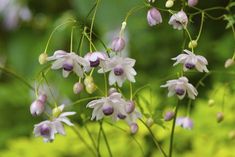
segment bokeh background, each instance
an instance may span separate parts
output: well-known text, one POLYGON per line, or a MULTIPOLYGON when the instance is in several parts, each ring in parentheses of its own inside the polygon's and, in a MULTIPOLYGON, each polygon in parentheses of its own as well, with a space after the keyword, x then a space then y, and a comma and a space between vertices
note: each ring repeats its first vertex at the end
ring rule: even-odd
MULTIPOLYGON (((227 69, 223 68, 225 60, 232 57, 235 43, 231 29, 225 29, 228 22, 222 19, 214 20, 206 18, 202 33, 196 52, 206 57, 209 63, 208 69, 214 72, 206 78, 198 89, 199 93, 198 98, 193 104, 191 116, 195 124, 193 130, 187 130, 177 127, 175 136, 174 151, 174 157, 235 157, 235 101, 234 92, 235 86, 233 82, 235 74, 234 67, 227 69), (218 124, 216 120, 216 113, 222 111, 225 117, 223 122, 218 124), (215 103, 208 106, 208 99, 213 99, 215 103)), ((0 65, 17 73, 33 85, 38 73, 44 67, 38 64, 38 55, 43 52, 50 34, 56 26, 73 17, 83 25, 91 26, 91 15, 86 19, 87 14, 94 4, 95 0, 43 0, 39 1, 31 0, 0 0, 0 65)), ((167 91, 159 87, 168 79, 175 79, 181 67, 179 66, 173 68, 171 58, 181 53, 184 39, 183 32, 172 29, 168 24, 170 15, 162 11, 163 23, 155 27, 149 27, 146 21, 147 7, 131 16, 127 23, 126 38, 128 42, 125 52, 137 60, 135 68, 138 74, 134 86, 135 90, 142 86, 150 85, 152 89, 146 88, 140 92, 141 98, 139 102, 141 110, 146 115, 151 115, 156 123, 151 128, 165 150, 168 150, 171 122, 162 122, 162 115, 168 110, 172 110, 176 102, 176 98, 167 98, 167 91)), ((35 118, 30 115, 29 106, 35 98, 31 90, 14 77, 0 70, 0 157, 63 157, 88 156, 92 155, 71 128, 66 128, 67 136, 57 136, 53 143, 43 143, 42 138, 34 138, 32 133, 34 124, 39 123, 44 117, 35 118)), ((104 124, 104 128, 114 156, 125 157, 159 156, 159 151, 155 146, 146 128, 140 123, 140 130, 135 136, 130 135, 128 126, 121 121, 114 125, 104 124), (144 150, 144 155, 134 139, 135 138, 144 150), (123 128, 123 131, 114 126, 123 128)), ((128 11, 133 7, 143 5, 143 0, 101 0, 95 21, 94 33, 108 45, 117 33, 128 11)), ((48 75, 48 80, 55 89, 61 101, 67 101, 72 102, 87 95, 77 96, 72 93, 73 84, 78 80, 74 75, 67 79, 63 79, 60 72, 53 72, 48 75)), ((77 124, 81 135, 91 144, 90 140, 85 128, 89 129, 95 139, 99 129, 99 123, 87 120, 92 112, 85 108, 86 102, 72 107, 78 114, 71 119, 77 124)), ((71 25, 59 28, 53 37, 48 49, 48 54, 52 55, 54 51, 60 49, 69 50, 71 25)), ((227 6, 229 1, 200 0, 198 8, 206 8, 216 6, 227 6)), ((200 14, 193 18, 188 28, 195 39, 200 25, 200 14)), ((79 27, 74 32, 74 50, 76 51, 83 28, 79 27)), ((186 73, 194 85, 204 74, 194 73, 186 73)), ((179 115, 185 115, 187 101, 182 101, 179 115)), ((103 140, 101 140, 101 153, 105 156, 109 156, 103 140)), ((211 15, 218 17, 226 12, 220 10, 210 12, 211 15)), ((164 9, 165 0, 159 0, 154 4, 164 9)), ((87 41, 82 48, 82 55, 89 51, 87 41)), ((98 41, 94 36, 98 49, 105 50, 98 41)), ((180 5, 177 1, 173 9, 178 10, 180 5)), ((95 83, 102 85, 102 80, 98 78, 95 83)), ((188 13, 196 10, 187 9, 188 13)))

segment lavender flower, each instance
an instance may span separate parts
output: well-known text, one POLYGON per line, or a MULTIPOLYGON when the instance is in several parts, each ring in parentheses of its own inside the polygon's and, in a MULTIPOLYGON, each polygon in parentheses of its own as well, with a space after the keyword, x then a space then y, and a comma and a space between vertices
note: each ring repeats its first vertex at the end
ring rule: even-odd
POLYGON ((164 115, 164 119, 165 121, 169 121, 173 119, 175 115, 175 113, 171 111, 170 111, 166 112, 166 114, 164 115))
POLYGON ((100 61, 101 62, 107 59, 108 58, 107 54, 106 54, 102 52, 90 52, 88 53, 84 56, 84 59, 91 64, 88 65, 90 66, 86 66, 84 67, 85 71, 89 72, 91 69, 92 68, 96 67, 100 65, 100 61))
POLYGON ((188 0, 188 6, 193 7, 197 5, 198 4, 198 0, 188 0))
POLYGON ((119 37, 115 38, 112 42, 111 48, 113 50, 111 51, 118 52, 122 51, 125 47, 125 41, 122 37, 119 37))
POLYGON ((172 15, 168 23, 173 26, 174 29, 182 30, 184 27, 185 29, 188 23, 188 18, 186 14, 182 9, 181 11, 180 11, 177 13, 172 15))
POLYGON ((153 7, 153 8, 150 9, 147 14, 147 20, 149 25, 152 26, 162 23, 162 17, 160 13, 157 9, 153 7))
POLYGON ((176 125, 183 127, 182 128, 191 130, 193 127, 193 121, 188 117, 180 117, 176 119, 176 125))

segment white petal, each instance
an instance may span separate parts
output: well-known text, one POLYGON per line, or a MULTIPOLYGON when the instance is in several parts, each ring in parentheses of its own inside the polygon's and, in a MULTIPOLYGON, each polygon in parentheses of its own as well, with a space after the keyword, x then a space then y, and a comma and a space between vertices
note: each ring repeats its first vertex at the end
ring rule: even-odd
POLYGON ((70 73, 70 71, 62 70, 63 77, 66 78, 67 78, 70 73))

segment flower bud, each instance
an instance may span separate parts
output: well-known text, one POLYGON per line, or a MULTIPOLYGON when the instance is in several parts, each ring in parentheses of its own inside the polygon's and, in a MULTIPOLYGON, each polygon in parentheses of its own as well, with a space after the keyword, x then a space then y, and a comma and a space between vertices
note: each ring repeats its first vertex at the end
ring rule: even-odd
POLYGON ((146 124, 149 128, 150 127, 154 124, 154 121, 151 117, 146 120, 146 124))
POLYGON ((152 8, 148 11, 147 16, 147 20, 149 25, 152 26, 162 23, 162 17, 159 11, 155 8, 152 8))
POLYGON ((164 115, 164 120, 166 121, 170 121, 174 118, 175 114, 173 111, 169 111, 165 113, 167 114, 164 115))
POLYGON ((228 135, 229 139, 235 139, 235 130, 231 130, 233 131, 230 131, 228 135))
POLYGON ((104 105, 102 108, 102 110, 104 114, 104 115, 108 116, 112 114, 114 112, 114 108, 112 106, 108 105, 104 105))
POLYGON ((217 121, 218 123, 222 122, 224 118, 224 114, 222 112, 218 112, 217 115, 217 121))
POLYGON ((43 101, 41 102, 46 103, 47 99, 47 95, 43 94, 40 94, 38 98, 38 100, 43 101))
POLYGON ((189 42, 188 46, 190 49, 198 47, 197 46, 197 41, 195 40, 193 40, 189 42))
POLYGON ((93 83, 88 83, 90 84, 86 84, 86 89, 87 93, 91 94, 96 91, 97 88, 95 84, 93 83))
POLYGON ((135 109, 135 102, 133 101, 128 101, 128 102, 125 109, 127 110, 125 111, 129 114, 132 113, 135 109))
POLYGON ((149 3, 154 3, 156 1, 154 0, 148 0, 149 3))
POLYGON ((80 91, 83 91, 84 87, 82 83, 78 82, 74 84, 73 89, 74 94, 78 94, 82 92, 80 91))
POLYGON ((169 8, 173 7, 174 3, 174 0, 167 0, 165 4, 166 9, 167 8, 169 8))
POLYGON ((137 132, 139 128, 137 124, 136 123, 132 123, 131 125, 130 123, 130 130, 132 134, 138 133, 137 132))
POLYGON ((55 107, 52 111, 53 118, 54 117, 58 117, 62 112, 61 108, 57 107, 55 107))
POLYGON ((198 1, 199 0, 188 0, 188 6, 193 7, 197 5, 198 1))
POLYGON ((227 68, 233 65, 234 65, 234 59, 228 58, 230 59, 227 59, 224 66, 226 67, 224 68, 227 68))
POLYGON ((117 92, 116 88, 110 88, 108 92, 109 96, 110 95, 117 92))
POLYGON ((45 64, 47 61, 48 56, 47 53, 41 53, 39 57, 39 63, 41 64, 45 64))
POLYGON ((214 105, 215 102, 214 99, 209 99, 208 104, 210 107, 214 105))
POLYGON ((86 76, 86 78, 84 80, 84 84, 87 85, 93 83, 94 83, 94 81, 92 76, 86 76))
POLYGON ((125 41, 122 37, 119 37, 115 38, 112 42, 112 43, 111 47, 112 51, 117 52, 119 52, 123 50, 125 46, 125 41))
POLYGON ((39 116, 40 115, 44 112, 45 106, 44 102, 43 102, 40 100, 35 100, 31 105, 30 107, 30 111, 33 116, 39 116))

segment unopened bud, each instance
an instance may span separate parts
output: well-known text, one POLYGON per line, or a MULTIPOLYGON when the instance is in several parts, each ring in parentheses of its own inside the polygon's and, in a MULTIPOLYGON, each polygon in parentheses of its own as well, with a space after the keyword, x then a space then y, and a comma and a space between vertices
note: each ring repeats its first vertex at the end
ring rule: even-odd
POLYGON ((154 26, 158 24, 162 23, 162 18, 161 14, 157 9, 153 7, 153 8, 150 9, 147 14, 147 19, 148 23, 150 26, 154 26))
POLYGON ((42 53, 41 55, 40 53, 39 59, 38 59, 40 64, 45 64, 47 61, 48 56, 47 53, 42 53))
POLYGON ((96 91, 97 88, 95 84, 93 83, 88 83, 90 84, 86 84, 86 89, 87 93, 91 94, 96 91))
POLYGON ((92 76, 86 76, 86 78, 84 80, 84 84, 87 85, 93 83, 94 83, 94 81, 92 76))
POLYGON ((198 47, 197 46, 197 41, 195 40, 193 40, 189 42, 188 46, 190 49, 198 47))
POLYGON ((175 115, 175 112, 172 111, 168 111, 168 113, 167 111, 164 117, 165 122, 166 121, 169 121, 173 119, 175 115))
POLYGON ((38 100, 43 101, 41 102, 46 103, 47 99, 47 95, 43 94, 41 94, 38 96, 38 100))
POLYGON ((119 52, 123 50, 125 46, 125 41, 122 37, 119 37, 115 38, 112 42, 112 43, 111 47, 112 51, 117 52, 119 52))
POLYGON ((151 117, 146 120, 146 124, 149 128, 150 127, 154 124, 154 121, 151 117))
POLYGON ((127 105, 126 106, 126 111, 128 114, 132 113, 135 109, 135 102, 133 101, 128 101, 127 105))
POLYGON ((223 121, 224 119, 224 114, 222 112, 218 112, 217 115, 217 122, 219 123, 223 121))
POLYGON ((215 102, 214 99, 209 99, 208 102, 208 104, 210 107, 214 105, 215 102))
POLYGON ((62 111, 59 107, 55 107, 52 111, 53 118, 54 117, 58 117, 62 112, 62 111))
POLYGON ((131 125, 130 123, 130 130, 132 134, 133 134, 137 133, 139 128, 137 124, 136 123, 132 123, 131 125))
POLYGON ((227 59, 224 66, 226 67, 224 68, 227 68, 233 65, 234 65, 235 61, 234 63, 234 59, 228 58, 230 59, 227 59))
POLYGON ((83 91, 84 87, 82 83, 78 82, 74 84, 73 89, 74 94, 78 94, 82 92, 80 91, 83 91))
POLYGON ((188 6, 193 7, 197 5, 198 1, 199 0, 188 0, 188 6))
POLYGON ((235 139, 235 130, 231 130, 233 131, 230 131, 228 135, 229 139, 235 139))
POLYGON ((165 2, 165 7, 168 8, 169 8, 173 7, 174 3, 174 0, 167 0, 166 4, 165 2))
POLYGON ((30 111, 33 116, 38 116, 42 114, 44 112, 45 106, 44 102, 41 101, 41 100, 37 100, 33 102, 30 107, 30 111))

